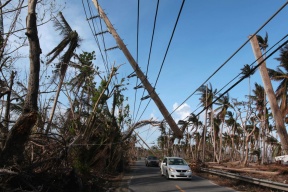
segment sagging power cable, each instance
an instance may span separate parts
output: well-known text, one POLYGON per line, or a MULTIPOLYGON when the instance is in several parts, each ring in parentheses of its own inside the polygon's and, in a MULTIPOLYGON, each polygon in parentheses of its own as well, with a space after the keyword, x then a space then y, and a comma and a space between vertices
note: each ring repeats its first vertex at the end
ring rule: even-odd
MULTIPOLYGON (((184 8, 185 0, 183 0, 179 11, 178 14, 171 36, 167 47, 166 50, 161 66, 159 71, 157 77, 156 81, 154 85, 154 92, 156 87, 156 86, 159 79, 160 75, 162 71, 163 66, 166 59, 166 57, 168 53, 172 40, 174 36, 175 31, 178 24, 179 19, 182 12, 183 6, 184 8)), ((139 116, 139 121, 147 108, 151 100, 151 97, 140 117, 139 116)))
POLYGON ((188 100, 196 93, 198 89, 205 85, 218 71, 223 67, 239 52, 251 39, 252 38, 260 31, 276 16, 288 3, 288 1, 286 1, 286 3, 279 8, 262 26, 257 30, 256 31, 253 35, 241 45, 229 58, 212 73, 212 75, 211 75, 191 94, 177 107, 170 113, 170 116, 178 109, 188 100))
MULTIPOLYGON (((157 18, 159 6, 159 2, 161 1, 158 0, 157 2, 155 14, 153 28, 152 33, 152 37, 151 39, 149 52, 147 65, 146 70, 145 76, 147 77, 149 69, 151 55, 153 43, 155 31, 157 18)), ((140 103, 137 110, 136 116, 137 118, 141 105, 143 100, 141 99, 140 103)), ((144 88, 141 98, 145 97, 144 96, 145 90, 144 88)), ((150 103, 150 102, 151 101, 147 102, 150 103)))
MULTIPOLYGON (((245 79, 246 79, 247 76, 242 76, 244 77, 241 77, 238 81, 228 88, 225 92, 220 95, 207 106, 202 109, 196 116, 198 116, 204 111, 212 105, 218 100, 232 89, 242 81, 245 79)), ((251 71, 246 75, 253 74, 255 70, 269 58, 274 54, 280 49, 288 43, 288 40, 287 40, 283 43, 277 48, 266 57, 264 58, 263 59, 258 65, 251 69, 251 71)), ((258 58, 255 62, 259 60, 261 58, 258 58)))

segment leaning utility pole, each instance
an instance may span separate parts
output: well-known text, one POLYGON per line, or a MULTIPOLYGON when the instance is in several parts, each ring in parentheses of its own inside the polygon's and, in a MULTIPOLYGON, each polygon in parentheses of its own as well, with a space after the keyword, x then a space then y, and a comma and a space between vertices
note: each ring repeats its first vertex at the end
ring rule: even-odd
POLYGON ((251 38, 251 36, 249 36, 252 47, 253 52, 255 57, 257 60, 258 64, 262 62, 263 62, 259 67, 259 69, 262 80, 264 87, 265 92, 268 98, 268 99, 274 119, 276 127, 276 129, 280 138, 281 146, 282 144, 282 149, 287 156, 288 152, 288 137, 285 125, 284 124, 284 120, 280 111, 277 101, 269 75, 266 67, 266 63, 262 55, 256 35, 251 38))
POLYGON ((159 97, 155 92, 154 88, 151 85, 144 74, 143 73, 125 45, 122 40, 119 36, 109 20, 105 13, 99 5, 97 0, 92 0, 95 6, 98 11, 100 16, 104 21, 105 22, 110 33, 112 34, 116 41, 119 47, 123 52, 129 62, 134 70, 137 76, 141 81, 143 85, 148 92, 151 98, 152 98, 162 114, 169 125, 170 127, 178 138, 182 138, 183 134, 178 127, 174 120, 171 116, 159 97))
POLYGON ((153 153, 154 156, 158 156, 157 155, 154 151, 154 150, 150 148, 148 144, 142 139, 138 133, 134 130, 134 132, 137 136, 137 138, 138 136, 141 140, 146 146, 150 151, 152 153, 153 153))

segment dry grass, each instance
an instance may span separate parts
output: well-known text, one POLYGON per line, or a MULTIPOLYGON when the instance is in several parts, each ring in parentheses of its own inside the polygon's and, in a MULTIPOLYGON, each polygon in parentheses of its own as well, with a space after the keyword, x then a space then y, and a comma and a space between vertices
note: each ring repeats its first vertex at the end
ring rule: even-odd
MULTIPOLYGON (((288 166, 276 164, 262 165, 255 164, 251 164, 247 167, 242 167, 237 163, 216 164, 214 163, 207 163, 201 167, 215 168, 220 169, 223 171, 229 171, 235 170, 232 172, 236 172, 240 168, 242 172, 238 172, 238 173, 244 176, 268 180, 283 183, 288 183, 288 166)), ((230 187, 238 191, 261 192, 271 192, 274 191, 266 187, 263 187, 245 182, 235 180, 220 176, 213 175, 199 171, 199 169, 194 169, 195 175, 208 179, 221 186, 230 187)), ((193 166, 192 164, 192 169, 200 166, 193 166)), ((278 191, 274 190, 275 192, 278 191)))

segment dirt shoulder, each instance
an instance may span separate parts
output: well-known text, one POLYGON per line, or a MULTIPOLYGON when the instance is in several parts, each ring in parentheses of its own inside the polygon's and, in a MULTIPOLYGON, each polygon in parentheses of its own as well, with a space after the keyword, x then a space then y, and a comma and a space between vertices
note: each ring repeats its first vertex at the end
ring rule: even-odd
MULTIPOLYGON (((206 168, 216 169, 233 173, 236 173, 243 176, 261 179, 282 183, 287 184, 288 182, 288 165, 272 164, 266 165, 250 164, 246 167, 242 167, 236 162, 232 163, 226 163, 222 164, 210 163, 204 163, 206 168)), ((272 190, 266 187, 263 187, 245 182, 241 181, 234 180, 227 177, 213 175, 213 174, 202 172, 198 169, 194 169, 194 174, 201 177, 208 179, 219 185, 223 186, 230 187, 238 191, 261 192, 265 192, 278 191, 280 190, 272 190)))

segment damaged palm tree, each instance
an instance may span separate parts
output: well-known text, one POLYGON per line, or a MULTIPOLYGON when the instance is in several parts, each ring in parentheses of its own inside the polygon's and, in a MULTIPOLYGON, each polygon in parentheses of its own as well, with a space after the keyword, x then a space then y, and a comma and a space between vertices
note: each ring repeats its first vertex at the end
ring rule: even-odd
POLYGON ((55 19, 55 24, 56 30, 59 30, 61 35, 63 35, 63 39, 52 51, 47 54, 47 56, 54 55, 48 60, 47 64, 51 63, 56 57, 60 55, 63 50, 68 46, 69 46, 67 50, 63 56, 62 55, 60 63, 55 67, 57 67, 56 72, 59 72, 60 78, 60 79, 54 102, 50 116, 46 130, 46 134, 48 134, 50 130, 55 110, 58 100, 62 85, 65 77, 69 62, 72 57, 75 50, 79 45, 80 38, 79 37, 77 32, 72 30, 70 26, 65 19, 61 12, 59 12, 60 20, 55 19))
POLYGON ((38 111, 37 102, 38 98, 39 82, 40 62, 40 58, 41 50, 38 36, 37 27, 37 20, 35 11, 37 2, 36 0, 29 0, 28 5, 28 14, 26 20, 27 30, 26 35, 28 38, 30 47, 29 51, 30 67, 30 71, 28 85, 28 90, 23 109, 22 114, 14 125, 9 132, 5 145, 1 153, 0 160, 0 165, 5 166, 13 164, 22 162, 23 158, 23 154, 26 142, 30 136, 30 132, 37 120, 38 111))

